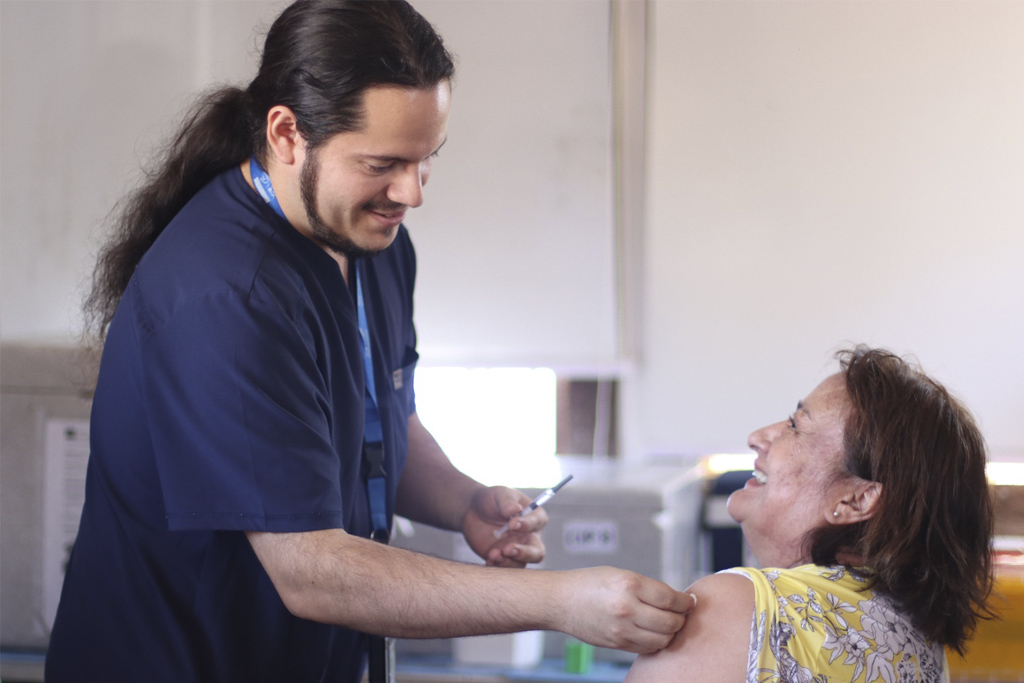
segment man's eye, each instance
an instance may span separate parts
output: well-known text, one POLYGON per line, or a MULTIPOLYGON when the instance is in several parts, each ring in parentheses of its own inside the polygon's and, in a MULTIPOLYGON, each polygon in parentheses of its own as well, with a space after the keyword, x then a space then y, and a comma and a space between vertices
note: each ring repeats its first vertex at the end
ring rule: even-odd
POLYGON ((794 417, 792 415, 788 417, 788 423, 790 428, 794 430, 797 428, 794 417))
POLYGON ((384 165, 366 164, 370 172, 376 174, 382 174, 386 173, 391 170, 395 166, 392 163, 384 165))

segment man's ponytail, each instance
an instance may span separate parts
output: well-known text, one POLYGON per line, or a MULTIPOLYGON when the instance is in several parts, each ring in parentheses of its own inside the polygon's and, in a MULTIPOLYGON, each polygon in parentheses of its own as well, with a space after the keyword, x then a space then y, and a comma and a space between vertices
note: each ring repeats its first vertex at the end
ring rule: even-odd
POLYGON ((115 209, 113 235, 99 253, 91 290, 85 304, 87 331, 101 341, 138 262, 168 224, 194 195, 220 172, 240 163, 252 153, 253 121, 247 105, 248 95, 238 88, 227 87, 206 94, 188 112, 178 133, 157 156, 142 185, 123 199, 115 209))

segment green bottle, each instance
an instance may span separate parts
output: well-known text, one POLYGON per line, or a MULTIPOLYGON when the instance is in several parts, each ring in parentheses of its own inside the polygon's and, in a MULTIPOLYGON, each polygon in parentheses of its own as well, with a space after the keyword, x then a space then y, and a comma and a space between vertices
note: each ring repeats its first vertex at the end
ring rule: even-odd
POLYGON ((566 641, 565 646, 565 670, 567 673, 580 674, 585 674, 589 673, 592 667, 594 655, 594 647, 587 643, 582 642, 574 638, 569 637, 566 641))

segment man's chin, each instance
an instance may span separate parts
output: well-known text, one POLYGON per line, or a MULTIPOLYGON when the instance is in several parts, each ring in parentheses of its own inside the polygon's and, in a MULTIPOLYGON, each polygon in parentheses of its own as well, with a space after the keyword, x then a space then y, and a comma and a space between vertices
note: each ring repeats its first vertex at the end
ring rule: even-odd
POLYGON ((374 235, 375 239, 363 240, 359 243, 334 232, 320 234, 315 236, 318 242, 328 249, 349 259, 354 259, 364 257, 370 257, 390 247, 397 235, 397 227, 388 231, 386 235, 374 235))
POLYGON ((385 249, 386 247, 374 249, 370 249, 358 246, 350 243, 346 244, 325 242, 325 246, 331 251, 346 257, 348 260, 352 260, 371 257, 385 249))

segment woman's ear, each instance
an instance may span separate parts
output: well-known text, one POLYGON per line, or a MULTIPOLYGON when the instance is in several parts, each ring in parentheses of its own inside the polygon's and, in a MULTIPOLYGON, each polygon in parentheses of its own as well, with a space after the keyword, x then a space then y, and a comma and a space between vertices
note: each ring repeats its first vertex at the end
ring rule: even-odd
POLYGON ((833 510, 830 521, 836 524, 850 524, 866 520, 872 517, 879 500, 882 488, 880 483, 856 478, 833 510))
POLYGON ((297 129, 297 120, 295 114, 289 107, 282 105, 277 105, 268 110, 266 132, 268 147, 268 153, 277 162, 284 165, 291 165, 301 158, 306 143, 297 129))

